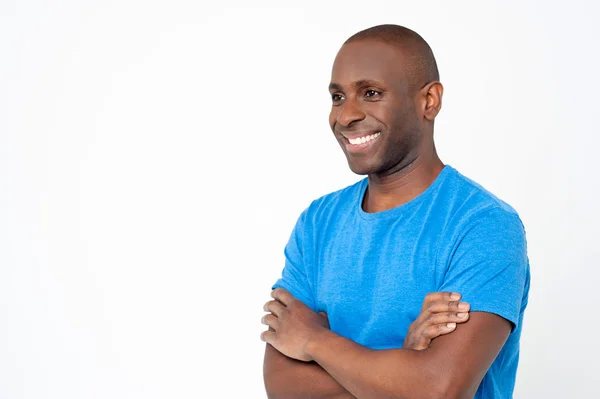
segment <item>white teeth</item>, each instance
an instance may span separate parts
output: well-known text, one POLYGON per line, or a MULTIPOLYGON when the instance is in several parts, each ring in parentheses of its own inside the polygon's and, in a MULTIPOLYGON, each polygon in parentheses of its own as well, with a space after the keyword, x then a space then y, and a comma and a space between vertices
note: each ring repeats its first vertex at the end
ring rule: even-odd
POLYGON ((370 135, 357 138, 353 139, 348 139, 350 143, 351 144, 355 145, 359 144, 363 144, 372 140, 380 135, 380 132, 375 133, 370 135))

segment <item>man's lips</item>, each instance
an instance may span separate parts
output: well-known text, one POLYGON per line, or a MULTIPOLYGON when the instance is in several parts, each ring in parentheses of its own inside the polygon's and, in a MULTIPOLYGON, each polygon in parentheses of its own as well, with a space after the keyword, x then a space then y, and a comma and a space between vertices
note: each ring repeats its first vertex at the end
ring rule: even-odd
POLYGON ((345 139, 346 143, 352 146, 364 144, 368 143, 376 139, 380 136, 381 132, 379 131, 374 131, 372 132, 356 133, 350 134, 346 133, 342 133, 342 135, 345 139))
POLYGON ((381 132, 375 131, 376 132, 362 133, 359 134, 355 133, 351 135, 346 134, 342 134, 345 146, 346 151, 352 153, 358 153, 366 151, 378 140, 381 135, 381 132))

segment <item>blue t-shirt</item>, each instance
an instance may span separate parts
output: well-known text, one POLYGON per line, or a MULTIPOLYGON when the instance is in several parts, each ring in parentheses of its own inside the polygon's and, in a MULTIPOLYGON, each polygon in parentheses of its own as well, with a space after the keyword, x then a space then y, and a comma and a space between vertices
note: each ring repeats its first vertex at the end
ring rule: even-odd
POLYGON ((333 331, 362 345, 374 349, 401 348, 409 326, 419 314, 426 293, 441 291, 459 292, 472 310, 493 313, 511 321, 513 329, 507 341, 481 382, 475 398, 511 398, 513 392, 519 354, 519 342, 524 311, 527 304, 529 287, 529 266, 524 228, 515 210, 476 183, 463 176, 450 166, 445 166, 437 178, 420 196, 403 205, 383 212, 365 213, 361 206, 368 183, 367 177, 353 185, 315 200, 300 216, 285 249, 286 262, 281 277, 272 288, 283 287, 315 311, 326 311, 333 331))

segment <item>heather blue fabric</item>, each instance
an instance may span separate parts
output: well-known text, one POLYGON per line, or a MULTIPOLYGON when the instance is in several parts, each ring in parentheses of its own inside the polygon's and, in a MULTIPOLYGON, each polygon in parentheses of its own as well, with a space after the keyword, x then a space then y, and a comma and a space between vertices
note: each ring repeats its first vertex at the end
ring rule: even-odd
POLYGON ((360 206, 367 186, 366 178, 353 185, 315 200, 300 216, 285 249, 286 262, 281 277, 272 288, 283 287, 316 311, 326 311, 332 331, 372 349, 401 348, 409 326, 417 317, 426 294, 435 291, 452 291, 462 293, 464 301, 471 303, 471 310, 497 314, 511 322, 514 329, 480 385, 475 398, 512 398, 519 355, 519 345, 524 311, 528 301, 529 269, 524 228, 515 210, 477 184, 447 165, 428 189, 409 203, 383 212, 365 213, 360 206))

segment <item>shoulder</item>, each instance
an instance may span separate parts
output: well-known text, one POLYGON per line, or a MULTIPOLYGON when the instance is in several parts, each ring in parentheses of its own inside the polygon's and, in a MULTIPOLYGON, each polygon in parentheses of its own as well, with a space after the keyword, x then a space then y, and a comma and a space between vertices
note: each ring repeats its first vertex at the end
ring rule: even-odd
POLYGON ((513 207, 485 188, 480 184, 463 175, 452 168, 451 173, 446 185, 448 206, 452 208, 450 213, 453 223, 448 224, 459 230, 463 230, 478 222, 484 221, 493 223, 496 227, 501 227, 523 229, 523 224, 518 213, 513 207))
POLYGON ((440 258, 445 268, 444 283, 440 290, 460 292, 471 305, 471 311, 479 311, 495 313, 512 322, 514 326, 519 326, 520 313, 527 303, 529 284, 529 262, 527 254, 527 245, 524 226, 516 210, 477 183, 457 173, 452 178, 457 194, 456 199, 451 201, 456 209, 451 215, 451 222, 446 225, 444 245, 440 246, 440 258), (502 302, 496 301, 497 293, 502 293, 502 302))

